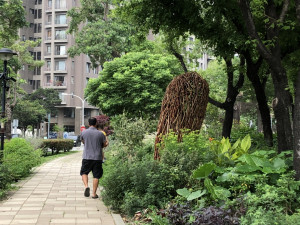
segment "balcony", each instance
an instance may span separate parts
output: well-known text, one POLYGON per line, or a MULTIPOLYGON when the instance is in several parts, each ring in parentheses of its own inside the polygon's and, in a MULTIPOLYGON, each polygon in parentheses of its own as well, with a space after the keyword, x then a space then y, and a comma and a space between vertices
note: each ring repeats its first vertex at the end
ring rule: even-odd
POLYGON ((65 81, 53 81, 55 82, 48 81, 50 82, 45 82, 44 85, 45 88, 49 88, 62 89, 66 89, 67 87, 67 82, 65 81))
POLYGON ((55 37, 55 41, 58 42, 67 42, 67 34, 56 34, 55 37))
POLYGON ((67 27, 68 25, 68 21, 65 19, 56 19, 55 22, 55 26, 58 27, 67 27))

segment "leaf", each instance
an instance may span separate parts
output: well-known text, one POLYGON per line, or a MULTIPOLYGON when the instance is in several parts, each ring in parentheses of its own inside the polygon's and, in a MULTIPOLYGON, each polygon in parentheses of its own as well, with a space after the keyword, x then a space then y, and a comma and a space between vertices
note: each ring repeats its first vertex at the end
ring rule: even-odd
POLYGON ((214 187, 214 191, 218 199, 220 199, 225 200, 231 196, 231 192, 227 189, 219 186, 215 186, 217 187, 214 187))
POLYGON ((212 163, 207 163, 203 165, 196 170, 195 170, 193 174, 193 178, 199 179, 207 177, 216 167, 216 164, 212 163))
POLYGON ((256 166, 250 165, 240 165, 242 166, 237 166, 236 169, 237 172, 244 173, 250 173, 252 172, 261 170, 261 168, 256 166))
POLYGON ((217 199, 217 196, 214 190, 214 187, 210 179, 206 178, 204 182, 204 184, 208 191, 211 195, 213 199, 217 199))
POLYGON ((250 135, 246 135, 241 142, 241 147, 243 150, 245 154, 249 149, 251 146, 251 140, 250 135))
POLYGON ((206 192, 205 190, 201 192, 200 190, 193 192, 188 196, 187 201, 190 201, 198 198, 204 195, 206 192))
POLYGON ((178 189, 176 190, 177 194, 178 194, 186 198, 189 198, 187 197, 191 194, 190 191, 186 188, 182 188, 184 189, 178 189))
POLYGON ((286 167, 285 161, 284 160, 279 158, 275 158, 273 162, 273 167, 277 170, 282 169, 286 167))

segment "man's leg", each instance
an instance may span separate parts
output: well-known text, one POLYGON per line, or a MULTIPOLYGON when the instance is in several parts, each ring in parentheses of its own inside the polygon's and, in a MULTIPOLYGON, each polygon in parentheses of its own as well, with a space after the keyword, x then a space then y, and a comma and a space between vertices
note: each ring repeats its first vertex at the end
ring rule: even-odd
POLYGON ((99 181, 99 179, 95 178, 93 180, 93 193, 92 197, 95 197, 96 196, 96 192, 98 187, 99 181))
POLYGON ((82 180, 84 184, 85 188, 89 187, 88 186, 88 175, 84 174, 82 174, 82 180))

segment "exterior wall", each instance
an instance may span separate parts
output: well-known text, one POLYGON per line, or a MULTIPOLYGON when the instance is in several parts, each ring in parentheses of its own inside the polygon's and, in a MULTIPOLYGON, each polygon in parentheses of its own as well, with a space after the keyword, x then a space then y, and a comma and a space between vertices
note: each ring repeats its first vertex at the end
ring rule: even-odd
MULTIPOLYGON (((58 124, 59 127, 67 127, 70 132, 73 126, 75 134, 80 134, 82 100, 84 97, 84 90, 89 78, 93 78, 98 76, 98 69, 95 74, 93 69, 88 70, 86 65, 91 65, 88 57, 82 54, 73 58, 69 57, 67 53, 68 48, 75 44, 74 36, 66 33, 70 19, 65 16, 68 10, 75 6, 79 6, 80 0, 27 0, 22 2, 27 14, 26 18, 30 24, 34 24, 31 27, 20 29, 20 39, 41 39, 41 45, 30 50, 34 55, 39 56, 46 62, 39 70, 30 71, 25 65, 24 70, 20 71, 21 77, 28 82, 23 87, 29 94, 40 87, 45 88, 52 88, 58 90, 63 103, 58 108, 58 113, 55 117, 51 117, 51 125, 58 124), (72 116, 66 115, 67 110, 74 110, 72 116), (71 97, 72 94, 78 97, 71 97), (70 95, 63 95, 63 93, 68 94, 70 95)), ((88 125, 87 120, 92 113, 98 115, 100 110, 84 102, 85 115, 85 126, 88 125)))

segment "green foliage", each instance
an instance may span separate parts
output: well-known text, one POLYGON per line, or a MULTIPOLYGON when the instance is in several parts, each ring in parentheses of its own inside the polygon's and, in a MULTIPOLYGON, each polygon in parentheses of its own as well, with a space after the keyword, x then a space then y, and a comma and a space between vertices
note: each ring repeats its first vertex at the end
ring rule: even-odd
POLYGON ((224 136, 221 141, 215 140, 211 140, 210 151, 211 158, 217 165, 221 166, 225 164, 233 164, 235 160, 244 154, 247 153, 251 146, 251 139, 249 135, 247 135, 241 140, 239 139, 232 145, 227 137, 225 140, 224 136))
POLYGON ((167 86, 174 76, 180 74, 181 70, 177 61, 173 56, 167 55, 152 54, 144 52, 133 53, 132 52, 105 64, 104 68, 99 77, 95 79, 90 79, 84 94, 88 97, 89 102, 94 105, 98 105, 107 115, 116 115, 121 114, 125 111, 131 117, 137 117, 146 115, 149 117, 157 117, 159 112, 164 93, 167 86))
MULTIPOLYGON (((170 171, 167 166, 154 160, 152 154, 137 154, 137 156, 128 160, 128 155, 120 150, 115 158, 111 159, 109 166, 105 168, 106 172, 101 182, 105 190, 102 192, 103 200, 106 204, 111 205, 116 210, 120 210, 128 215, 132 215, 137 211, 146 208, 150 205, 161 207, 171 199, 174 195, 176 185, 179 181, 176 171, 170 171)), ((141 148, 140 151, 144 151, 141 148)))
POLYGON ((113 117, 111 122, 112 126, 114 129, 114 137, 124 145, 128 147, 128 150, 132 150, 136 146, 141 146, 145 135, 147 131, 147 125, 146 121, 141 118, 131 119, 127 117, 125 113, 121 114, 121 115, 113 117))
POLYGON ((2 4, 0 4, 0 25, 1 23, 0 30, 0 44, 1 48, 6 47, 10 45, 16 40, 18 39, 18 29, 26 25, 25 11, 21 1, 19 0, 7 0, 2 2, 2 4))
POLYGON ((57 113, 57 109, 56 106, 60 105, 61 101, 61 100, 59 97, 59 93, 57 90, 49 88, 43 89, 45 88, 40 88, 38 89, 32 93, 26 95, 25 98, 27 100, 31 101, 35 101, 39 103, 39 104, 43 106, 47 113, 52 113, 50 114, 54 115, 57 113))
POLYGON ((46 110, 44 109, 42 105, 40 105, 38 101, 23 100, 19 100, 16 105, 13 112, 13 118, 14 118, 19 120, 19 127, 25 132, 30 125, 34 126, 35 125, 42 122, 46 114, 46 110))
POLYGON ((41 162, 41 150, 34 150, 30 143, 24 139, 19 138, 15 138, 5 143, 4 150, 4 152, 3 165, 6 166, 14 179, 17 180, 28 175, 29 174, 31 169, 36 166, 41 162))
POLYGON ((52 150, 52 155, 55 151, 55 153, 59 153, 59 151, 65 151, 63 152, 70 151, 73 147, 74 143, 73 140, 69 139, 45 139, 47 140, 43 140, 43 144, 42 147, 44 150, 44 154, 47 154, 48 150, 48 148, 52 150))
POLYGON ((69 31, 70 33, 74 32, 75 34, 76 44, 68 49, 68 53, 73 57, 82 53, 87 54, 95 67, 100 64, 103 68, 104 63, 122 55, 123 54, 130 51, 133 44, 133 38, 137 33, 137 32, 133 25, 128 23, 113 14, 113 2, 105 0, 81 0, 80 8, 75 8, 75 7, 68 11, 68 15, 71 19, 69 31), (82 29, 78 30, 83 23, 85 23, 82 29), (88 23, 84 22, 88 21, 88 23))
POLYGON ((0 200, 5 194, 5 192, 8 188, 9 189, 11 182, 12 184, 13 178, 9 170, 7 166, 8 165, 0 164, 0 200))
POLYGON ((280 176, 274 185, 271 185, 263 183, 259 183, 256 185, 256 189, 255 193, 248 192, 244 199, 246 207, 248 208, 246 215, 242 217, 241 224, 292 224, 290 223, 286 223, 285 219, 292 221, 293 217, 300 218, 296 215, 291 217, 287 215, 293 213, 296 208, 299 208, 300 204, 299 193, 299 188, 300 182, 293 179, 294 173, 288 173, 280 175, 280 176))
POLYGON ((204 135, 200 134, 196 132, 183 132, 182 142, 178 142, 177 138, 178 138, 176 134, 172 132, 165 136, 163 138, 161 145, 164 148, 160 148, 160 162, 167 165, 171 170, 178 171, 179 176, 183 186, 189 183, 189 180, 192 173, 201 163, 206 161, 207 156, 206 156, 208 145, 208 140, 204 135))

